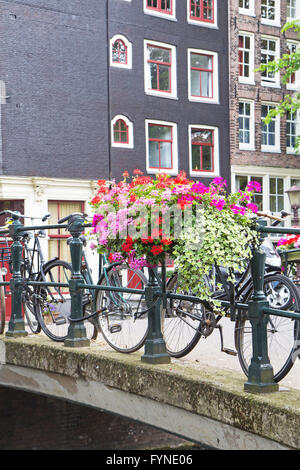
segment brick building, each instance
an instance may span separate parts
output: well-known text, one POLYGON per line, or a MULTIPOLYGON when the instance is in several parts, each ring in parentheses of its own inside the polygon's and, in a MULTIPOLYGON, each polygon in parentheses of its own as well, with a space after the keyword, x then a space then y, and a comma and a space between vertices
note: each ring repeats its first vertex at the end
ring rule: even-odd
POLYGON ((300 185, 300 156, 295 154, 293 147, 296 134, 300 134, 296 116, 288 115, 282 118, 278 117, 266 126, 262 121, 269 109, 279 103, 286 93, 290 93, 300 87, 299 73, 294 74, 286 86, 282 86, 279 74, 270 74, 255 72, 261 62, 266 63, 297 47, 299 39, 295 32, 289 31, 282 35, 281 28, 288 20, 300 18, 300 0, 229 0, 230 20, 230 125, 232 188, 239 189, 244 187, 247 181, 252 178, 260 182, 263 187, 263 195, 256 198, 261 209, 277 214, 281 209, 290 210, 288 197, 285 192, 294 184, 300 185))
MULTIPOLYGON (((229 127, 228 12, 223 7, 223 0, 88 0, 0 0, 0 35, 1 45, 0 80, 5 83, 8 100, 1 106, 0 173, 0 209, 9 208, 39 216, 49 210, 52 214, 52 222, 72 211, 88 210, 87 202, 92 196, 97 178, 120 178, 125 169, 131 172, 136 168, 153 175, 160 169, 174 175, 184 169, 189 176, 201 179, 206 182, 220 175, 230 181, 229 127)), ((51 233, 49 257, 58 256, 66 259, 66 244, 61 233, 51 233)))

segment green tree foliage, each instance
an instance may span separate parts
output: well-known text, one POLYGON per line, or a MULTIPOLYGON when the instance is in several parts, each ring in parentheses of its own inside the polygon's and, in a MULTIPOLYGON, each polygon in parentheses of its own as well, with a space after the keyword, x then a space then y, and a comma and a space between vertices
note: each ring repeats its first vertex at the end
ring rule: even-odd
MULTIPOLYGON (((267 64, 262 64, 256 71, 265 72, 280 73, 282 70, 283 74, 281 80, 282 84, 287 84, 290 78, 296 71, 300 70, 300 47, 295 52, 283 54, 282 57, 277 60, 268 62, 267 64)), ((271 119, 279 115, 284 116, 288 112, 295 113, 300 107, 300 89, 298 89, 286 95, 274 109, 270 110, 267 116, 264 120, 265 124, 270 124, 271 119)), ((281 31, 283 33, 288 30, 294 30, 300 38, 300 20, 294 20, 285 24, 281 31)), ((298 135, 296 139, 295 149, 298 153, 300 150, 300 135, 298 135)))

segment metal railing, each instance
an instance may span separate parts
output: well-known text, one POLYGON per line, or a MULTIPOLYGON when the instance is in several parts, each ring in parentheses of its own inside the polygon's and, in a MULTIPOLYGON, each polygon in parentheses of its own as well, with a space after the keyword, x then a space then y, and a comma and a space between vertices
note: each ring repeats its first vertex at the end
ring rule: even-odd
MULTIPOLYGON (((21 215, 14 214, 12 223, 7 230, 1 230, 0 234, 9 234, 13 241, 11 248, 12 269, 13 273, 10 282, 0 282, 0 285, 10 285, 12 300, 12 308, 11 315, 6 336, 13 338, 27 335, 22 314, 22 294, 24 287, 24 280, 21 275, 22 247, 21 243, 22 233, 26 231, 46 229, 67 229, 71 235, 70 247, 72 270, 72 274, 68 284, 33 281, 26 281, 28 285, 69 287, 71 300, 71 306, 70 323, 64 345, 68 347, 85 347, 90 344, 84 324, 82 300, 82 290, 91 289, 132 293, 145 294, 146 303, 148 308, 148 333, 141 361, 153 364, 163 364, 171 363, 161 329, 161 303, 165 309, 167 299, 177 299, 196 303, 202 301, 199 297, 168 292, 166 288, 165 266, 162 267, 162 283, 159 285, 153 269, 149 269, 149 278, 148 283, 144 289, 135 289, 104 285, 85 284, 81 272, 82 250, 82 243, 80 236, 87 227, 91 227, 80 214, 70 218, 67 224, 32 226, 25 226, 20 222, 21 215)), ((252 327, 252 343, 253 353, 248 373, 248 379, 244 386, 245 390, 254 393, 261 393, 277 391, 279 386, 274 380, 273 368, 268 357, 267 330, 267 321, 268 315, 277 315, 300 320, 300 313, 271 308, 264 292, 265 253, 259 246, 253 249, 253 256, 251 260, 251 272, 254 290, 252 297, 248 304, 239 303, 234 300, 220 300, 222 307, 230 307, 231 312, 237 309, 248 310, 248 318, 252 327)), ((267 227, 265 220, 258 219, 256 227, 262 238, 270 233, 300 234, 300 229, 267 227)))

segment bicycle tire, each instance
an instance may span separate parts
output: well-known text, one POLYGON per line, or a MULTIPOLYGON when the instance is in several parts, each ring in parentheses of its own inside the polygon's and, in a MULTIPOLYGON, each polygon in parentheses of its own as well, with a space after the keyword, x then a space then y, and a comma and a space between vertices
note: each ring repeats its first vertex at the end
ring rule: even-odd
MULTIPOLYGON (((300 321, 270 314, 268 324, 272 328, 268 328, 268 354, 274 373, 274 381, 279 382, 286 376, 293 366, 295 358, 294 355, 296 342, 300 340, 300 321), (276 346, 279 341, 281 342, 277 351, 276 346), (281 343, 286 342, 284 346, 281 343), (287 327, 287 332, 284 331, 287 327)), ((272 308, 279 308, 283 310, 291 310, 300 312, 300 296, 298 290, 290 279, 284 275, 280 274, 271 274, 264 277, 264 290, 272 308), (277 301, 273 292, 275 287, 282 298, 277 297, 277 301), (274 283, 268 288, 269 283, 274 283)), ((240 364, 245 375, 248 376, 248 370, 252 355, 252 328, 246 311, 241 311, 235 324, 235 342, 240 364)), ((253 284, 251 284, 246 294, 243 298, 242 302, 247 303, 251 298, 253 291, 253 284)))
MULTIPOLYGON (((177 358, 182 358, 192 351, 199 341, 201 337, 200 327, 201 315, 199 315, 199 306, 203 309, 204 305, 199 303, 195 304, 191 302, 168 299, 167 304, 167 308, 162 313, 162 319, 161 324, 163 336, 165 341, 168 354, 172 357, 177 358), (186 313, 181 313, 184 309, 186 313), (196 317, 199 316, 199 320, 196 317)), ((178 276, 176 272, 169 280, 167 283, 167 291, 177 291, 178 276)))
MULTIPOLYGON (((5 289, 4 286, 0 286, 0 310, 1 308, 0 315, 0 334, 3 334, 5 329, 6 313, 5 293, 5 289)), ((0 273, 0 282, 3 282, 3 276, 1 270, 0 273)))
MULTIPOLYGON (((148 316, 145 295, 131 294, 114 292, 106 290, 98 290, 96 298, 96 309, 99 310, 105 307, 107 310, 98 315, 98 319, 99 329, 107 344, 117 351, 123 353, 131 353, 140 349, 145 343, 148 333, 148 316)), ((139 288, 143 289, 147 284, 147 279, 141 271, 130 269, 127 265, 121 264, 119 266, 108 268, 99 281, 99 285, 106 286, 139 288)))
MULTIPOLYGON (((35 291, 36 297, 36 308, 37 316, 43 332, 52 340, 58 342, 63 342, 68 336, 68 332, 70 324, 71 306, 71 295, 68 287, 50 287, 38 286, 35 291)), ((61 260, 56 260, 46 266, 43 277, 41 273, 38 280, 41 281, 51 282, 58 281, 62 283, 68 283, 72 273, 72 268, 71 264, 61 260)), ((91 323, 87 320, 84 324, 86 328, 87 339, 91 339, 94 333, 94 326, 90 327, 91 323)), ((83 316, 85 311, 83 307, 83 316)))

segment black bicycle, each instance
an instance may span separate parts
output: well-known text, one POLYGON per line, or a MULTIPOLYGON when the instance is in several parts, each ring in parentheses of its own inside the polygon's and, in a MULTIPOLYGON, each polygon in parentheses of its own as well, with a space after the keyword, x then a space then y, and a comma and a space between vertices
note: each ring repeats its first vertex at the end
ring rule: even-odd
MULTIPOLYGON (((244 273, 236 275, 235 285, 228 281, 228 272, 221 267, 216 266, 210 276, 206 281, 210 287, 213 299, 227 302, 228 306, 220 308, 216 310, 211 302, 204 301, 195 303, 191 301, 171 299, 167 302, 166 309, 163 310, 162 327, 168 352, 172 357, 179 358, 183 357, 194 349, 201 337, 205 338, 212 334, 215 329, 219 330, 221 342, 221 350, 225 353, 238 356, 243 371, 247 376, 252 354, 252 328, 248 318, 248 309, 230 309, 235 302, 246 305, 251 299, 253 292, 253 286, 249 263, 244 273), (225 317, 229 317, 235 322, 234 335, 236 351, 224 347, 221 320, 225 317), (221 282, 222 289, 216 289, 221 282)), ((293 365, 295 346, 300 338, 300 321, 270 314, 267 325, 269 357, 274 370, 274 380, 278 382, 287 374, 293 365)), ((300 300, 299 291, 291 279, 281 273, 281 258, 268 238, 261 244, 267 255, 264 289, 270 307, 285 310, 300 312, 300 300)), ((180 275, 174 273, 167 285, 167 292, 180 292, 180 275)), ((273 226, 279 224, 283 219, 273 222, 273 226)))

